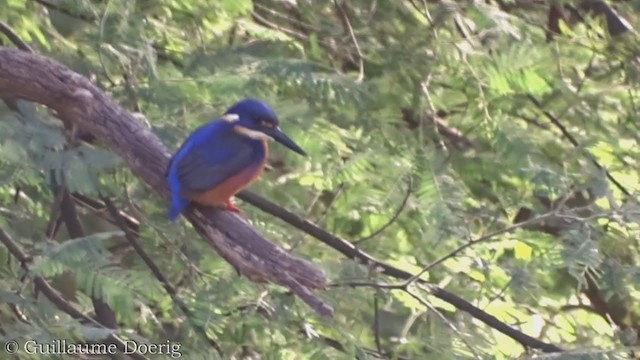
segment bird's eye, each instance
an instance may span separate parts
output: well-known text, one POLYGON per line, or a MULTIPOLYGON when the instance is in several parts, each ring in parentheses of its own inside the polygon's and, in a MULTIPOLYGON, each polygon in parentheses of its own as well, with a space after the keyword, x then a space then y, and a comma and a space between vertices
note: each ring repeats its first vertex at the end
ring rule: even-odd
POLYGON ((273 123, 270 122, 265 120, 261 120, 260 123, 261 126, 265 128, 272 129, 274 127, 273 123))

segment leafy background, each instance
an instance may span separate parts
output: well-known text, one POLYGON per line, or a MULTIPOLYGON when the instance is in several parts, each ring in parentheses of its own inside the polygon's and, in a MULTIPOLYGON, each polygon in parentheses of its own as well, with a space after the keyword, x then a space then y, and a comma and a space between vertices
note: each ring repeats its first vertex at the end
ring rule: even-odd
MULTIPOLYGON (((305 159, 273 145, 268 170, 250 189, 388 263, 417 275, 447 290, 528 335, 569 350, 556 358, 579 359, 631 358, 638 343, 640 284, 638 214, 638 80, 637 1, 379 1, 187 0, 128 1, 120 0, 0 0, 0 19, 36 51, 53 58, 87 76, 157 133, 174 150, 193 128, 222 113, 228 106, 242 97, 262 97, 278 111, 283 129, 311 155, 305 159)), ((66 298, 90 316, 106 306, 127 338, 157 343, 180 342, 183 358, 215 358, 217 354, 202 332, 217 343, 226 359, 365 359, 543 358, 539 350, 528 348, 433 295, 427 287, 384 276, 375 268, 350 260, 310 236, 238 200, 238 205, 268 238, 325 269, 332 284, 320 295, 337 310, 334 319, 322 319, 280 287, 254 284, 241 277, 183 222, 166 221, 167 204, 133 176, 117 157, 97 143, 78 144, 49 110, 19 101, 17 111, 0 106, 0 225, 35 259, 29 274, 0 246, 0 272, 0 328, 3 339, 101 341, 111 331, 72 319, 34 291, 31 280, 38 275, 46 277, 66 298), (124 239, 121 232, 81 197, 95 198, 107 193, 136 221, 140 242, 176 288, 189 313, 182 312, 124 239), (74 197, 83 231, 82 237, 51 220, 62 183, 74 197)), ((43 358, 20 351, 18 359, 43 358)), ((7 37, 0 37, 2 44, 13 46, 7 37)))

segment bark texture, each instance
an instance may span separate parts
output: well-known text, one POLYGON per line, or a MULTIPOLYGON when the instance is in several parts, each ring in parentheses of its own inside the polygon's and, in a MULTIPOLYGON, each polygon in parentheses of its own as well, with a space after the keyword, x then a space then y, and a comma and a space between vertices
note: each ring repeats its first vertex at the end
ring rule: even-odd
MULTIPOLYGON (((169 191, 163 175, 169 160, 170 152, 153 132, 86 78, 55 61, 40 55, 9 48, 0 47, 0 97, 20 98, 42 104, 54 110, 62 121, 92 135, 118 155, 122 157, 131 170, 164 198, 168 199, 169 191)), ((330 316, 333 312, 332 308, 313 293, 313 289, 325 288, 326 280, 325 273, 309 262, 291 255, 259 234, 246 220, 231 212, 197 206, 191 207, 184 215, 209 244, 238 271, 253 281, 277 283, 288 288, 321 315, 330 316)))

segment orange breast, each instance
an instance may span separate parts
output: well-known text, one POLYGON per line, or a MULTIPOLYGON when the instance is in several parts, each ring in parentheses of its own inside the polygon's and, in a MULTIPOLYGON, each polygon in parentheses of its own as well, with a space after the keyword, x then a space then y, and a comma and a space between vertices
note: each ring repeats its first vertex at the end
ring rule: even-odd
POLYGON ((264 142, 265 156, 264 160, 260 163, 252 166, 244 170, 237 174, 230 177, 213 188, 202 192, 193 193, 187 194, 192 201, 205 205, 212 206, 218 206, 223 205, 233 196, 248 185, 260 175, 264 169, 266 162, 268 148, 266 142, 264 142))

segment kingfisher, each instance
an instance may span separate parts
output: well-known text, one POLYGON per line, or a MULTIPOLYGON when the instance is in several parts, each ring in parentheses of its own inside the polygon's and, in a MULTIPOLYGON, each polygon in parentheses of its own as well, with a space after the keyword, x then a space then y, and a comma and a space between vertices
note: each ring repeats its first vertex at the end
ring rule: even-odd
POLYGON ((174 220, 183 212, 191 201, 207 206, 224 207, 227 211, 240 212, 232 203, 231 198, 258 177, 264 169, 268 153, 268 140, 275 140, 297 153, 306 156, 305 151, 292 140, 280 129, 278 117, 273 109, 263 101, 251 98, 246 98, 234 104, 222 116, 199 127, 190 134, 172 157, 167 168, 166 176, 171 192, 171 207, 169 211, 169 219, 174 220))

